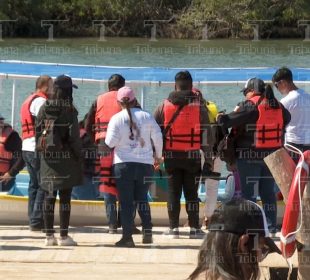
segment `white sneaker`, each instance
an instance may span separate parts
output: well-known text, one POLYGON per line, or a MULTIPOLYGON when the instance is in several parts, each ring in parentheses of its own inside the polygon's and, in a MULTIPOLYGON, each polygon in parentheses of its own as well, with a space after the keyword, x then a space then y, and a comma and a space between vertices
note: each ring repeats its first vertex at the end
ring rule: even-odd
POLYGON ((72 239, 72 237, 68 236, 64 238, 62 237, 61 236, 58 240, 58 245, 61 246, 77 246, 77 242, 72 239))
POLYGON ((173 228, 175 229, 169 229, 163 233, 163 235, 168 237, 172 239, 178 239, 179 237, 179 229, 177 228, 173 228))
POLYGON ((55 235, 50 235, 52 236, 47 236, 45 240, 45 246, 56 246, 58 244, 57 241, 57 239, 53 236, 55 235))

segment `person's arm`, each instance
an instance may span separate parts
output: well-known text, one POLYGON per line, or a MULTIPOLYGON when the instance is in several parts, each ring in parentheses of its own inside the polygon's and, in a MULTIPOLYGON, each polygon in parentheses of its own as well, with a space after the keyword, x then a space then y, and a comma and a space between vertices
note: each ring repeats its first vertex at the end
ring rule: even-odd
POLYGON ((228 114, 219 115, 217 119, 218 124, 222 125, 224 129, 229 129, 227 128, 234 127, 244 125, 248 123, 255 123, 259 117, 259 113, 256 106, 251 102, 250 101, 246 101, 246 102, 241 103, 239 108, 237 112, 234 111, 228 114))
POLYGON ((159 126, 153 118, 151 116, 150 120, 151 130, 151 138, 155 151, 155 155, 156 159, 160 159, 162 158, 163 140, 161 130, 159 126))
POLYGON ((213 163, 212 159, 213 153, 213 148, 215 141, 215 139, 213 139, 210 122, 209 119, 208 112, 205 106, 200 106, 200 116, 201 136, 201 140, 202 138, 201 145, 201 151, 202 149, 204 155, 205 163, 208 167, 204 166, 204 171, 211 171, 213 168, 213 163))
POLYGON ((153 115, 155 120, 159 126, 162 132, 164 128, 164 103, 163 103, 159 105, 155 110, 153 115))
POLYGON ((77 160, 81 160, 82 158, 82 145, 80 137, 78 120, 77 115, 76 113, 73 117, 71 125, 69 127, 69 140, 68 138, 69 145, 73 153, 77 160))
POLYGON ((227 201, 231 200, 234 194, 235 190, 235 184, 234 177, 231 173, 227 179, 227 181, 225 187, 225 193, 223 194, 219 194, 218 196, 218 200, 223 201, 227 201))
POLYGON ((110 148, 114 148, 118 144, 120 139, 119 124, 118 118, 115 118, 119 116, 115 115, 111 118, 111 119, 108 125, 107 132, 105 140, 105 144, 110 148))
POLYGON ((87 118, 85 122, 85 127, 86 131, 91 138, 94 143, 95 141, 95 118, 97 107, 97 100, 95 100, 93 104, 91 106, 89 110, 87 118))

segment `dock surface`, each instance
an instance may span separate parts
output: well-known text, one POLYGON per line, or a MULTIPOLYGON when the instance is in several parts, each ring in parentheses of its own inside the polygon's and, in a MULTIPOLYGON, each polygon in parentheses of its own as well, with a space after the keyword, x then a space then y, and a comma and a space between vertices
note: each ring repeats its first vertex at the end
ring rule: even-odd
MULTIPOLYGON (((65 280, 86 279, 109 279, 122 280, 126 279, 145 280, 159 279, 163 280, 186 279, 195 268, 199 248, 202 243, 202 239, 189 239, 189 228, 180 228, 180 239, 170 239, 162 235, 166 228, 154 227, 154 243, 149 245, 142 244, 142 235, 133 235, 137 248, 117 248, 113 245, 121 238, 121 234, 107 234, 107 227, 76 227, 70 228, 70 234, 78 243, 78 247, 62 247, 58 246, 48 247, 44 246, 45 235, 40 232, 30 232, 27 226, 0 226, 0 279, 61 279, 65 280)), ((285 260, 279 255, 271 253, 261 265, 262 269, 262 279, 268 279, 267 266, 287 267, 285 260)), ((297 259, 294 255, 293 261, 295 267, 297 264, 297 259)))

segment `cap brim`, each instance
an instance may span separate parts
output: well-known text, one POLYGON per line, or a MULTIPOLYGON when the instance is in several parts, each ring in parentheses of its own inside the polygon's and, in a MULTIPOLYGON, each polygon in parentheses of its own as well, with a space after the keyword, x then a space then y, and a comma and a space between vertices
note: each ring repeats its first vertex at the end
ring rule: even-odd
POLYGON ((281 255, 282 253, 278 246, 275 243, 270 237, 265 237, 265 243, 269 248, 269 253, 277 253, 281 255))
POLYGON ((74 84, 72 84, 72 87, 76 89, 78 89, 78 86, 74 84))

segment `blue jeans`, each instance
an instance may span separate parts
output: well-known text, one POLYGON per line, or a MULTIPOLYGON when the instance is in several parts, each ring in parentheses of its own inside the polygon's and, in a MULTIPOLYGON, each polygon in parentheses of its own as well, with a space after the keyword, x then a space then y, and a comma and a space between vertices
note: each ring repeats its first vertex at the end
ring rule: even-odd
POLYGON ((93 180, 92 176, 86 175, 84 175, 83 178, 83 185, 81 185, 73 187, 71 197, 73 198, 71 199, 82 200, 96 200, 99 196, 99 194, 98 183, 94 183, 93 180))
POLYGON ((259 195, 262 201, 264 212, 265 210, 267 221, 271 227, 276 227, 277 221, 277 208, 275 192, 275 182, 267 166, 263 160, 257 160, 237 159, 237 166, 239 173, 241 185, 242 192, 242 196, 246 199, 256 202, 257 196, 259 195))
POLYGON ((113 169, 116 180, 116 185, 119 192, 120 212, 121 222, 123 229, 123 237, 131 237, 134 223, 134 213, 136 206, 142 222, 142 227, 145 232, 152 229, 150 208, 147 195, 149 187, 152 181, 153 171, 153 166, 149 164, 127 162, 125 163, 119 163, 114 165, 113 169))
POLYGON ((32 227, 43 227, 43 209, 44 191, 40 188, 39 183, 39 170, 37 162, 39 159, 35 157, 35 152, 23 151, 22 155, 27 167, 29 173, 30 181, 29 179, 28 196, 28 209, 29 225, 32 227))
POLYGON ((115 195, 108 193, 103 193, 104 201, 105 201, 106 213, 107 218, 109 226, 117 226, 118 223, 117 218, 117 203, 116 205, 117 198, 115 195))

